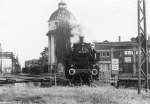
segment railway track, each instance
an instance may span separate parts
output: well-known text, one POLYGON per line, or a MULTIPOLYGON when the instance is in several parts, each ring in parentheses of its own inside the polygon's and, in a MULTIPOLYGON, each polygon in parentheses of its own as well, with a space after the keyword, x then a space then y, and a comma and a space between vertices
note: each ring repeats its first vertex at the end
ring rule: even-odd
POLYGON ((16 83, 20 83, 33 82, 49 83, 51 87, 52 86, 73 86, 71 87, 78 86, 82 86, 84 85, 93 87, 104 86, 104 83, 100 81, 94 81, 90 83, 81 83, 75 84, 71 83, 68 79, 66 79, 64 74, 61 73, 57 74, 59 73, 51 75, 49 74, 34 75, 26 74, 17 74, 19 75, 8 74, 4 76, 2 75, 0 75, 0 84, 16 83))

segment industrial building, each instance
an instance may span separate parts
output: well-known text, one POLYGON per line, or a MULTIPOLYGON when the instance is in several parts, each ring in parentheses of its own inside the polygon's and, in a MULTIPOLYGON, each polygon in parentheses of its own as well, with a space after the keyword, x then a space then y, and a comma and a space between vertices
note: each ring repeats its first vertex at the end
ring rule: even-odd
POLYGON ((3 73, 16 73, 21 72, 21 68, 17 55, 16 58, 13 52, 3 52, 2 50, 2 46, 0 42, 0 72, 3 73))
MULTIPOLYGON (((96 51, 97 51, 97 58, 98 64, 100 68, 100 70, 103 74, 102 76, 101 74, 101 79, 105 79, 107 80, 111 79, 113 72, 115 72, 115 69, 112 68, 112 61, 113 59, 117 59, 118 61, 118 68, 116 68, 116 72, 117 70, 120 76, 122 73, 127 76, 130 76, 130 78, 136 76, 137 78, 138 70, 138 44, 136 40, 136 38, 132 38, 131 41, 120 41, 120 37, 118 42, 111 42, 107 41, 101 42, 94 42, 96 51)), ((150 55, 150 38, 150 36, 148 39, 148 51, 150 55)), ((149 65, 150 63, 150 56, 149 57, 149 65)), ((149 72, 150 74, 150 70, 149 68, 149 72)))

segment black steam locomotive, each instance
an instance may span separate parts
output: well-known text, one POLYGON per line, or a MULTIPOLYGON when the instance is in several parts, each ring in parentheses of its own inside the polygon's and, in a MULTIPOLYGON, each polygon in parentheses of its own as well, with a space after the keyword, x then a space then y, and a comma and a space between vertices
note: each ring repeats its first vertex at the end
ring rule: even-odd
POLYGON ((83 37, 80 37, 80 41, 78 43, 74 44, 70 53, 66 56, 67 58, 66 57, 65 68, 65 72, 66 78, 70 80, 72 84, 73 83, 89 83, 95 79, 98 79, 99 73, 99 68, 96 64, 95 55, 96 53, 94 49, 92 49, 91 44, 83 42, 83 37))

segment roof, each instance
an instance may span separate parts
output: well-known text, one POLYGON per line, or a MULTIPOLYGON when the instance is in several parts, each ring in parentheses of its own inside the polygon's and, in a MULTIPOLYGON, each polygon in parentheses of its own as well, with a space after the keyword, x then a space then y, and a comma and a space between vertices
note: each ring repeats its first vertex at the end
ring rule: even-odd
MULTIPOLYGON (((94 42, 96 50, 103 49, 110 49, 112 47, 118 49, 116 48, 124 49, 128 49, 126 48, 130 49, 128 48, 138 47, 138 43, 134 41, 124 41, 120 42, 94 42)), ((150 48, 150 44, 148 44, 148 48, 150 48)))
POLYGON ((49 21, 58 20, 67 20, 67 21, 71 19, 74 19, 74 17, 72 13, 68 10, 67 11, 66 3, 62 2, 61 1, 58 5, 58 9, 54 12, 52 14, 49 19, 49 21))
POLYGON ((125 41, 123 42, 95 42, 96 45, 103 45, 116 46, 135 46, 139 45, 135 42, 129 41, 125 41))

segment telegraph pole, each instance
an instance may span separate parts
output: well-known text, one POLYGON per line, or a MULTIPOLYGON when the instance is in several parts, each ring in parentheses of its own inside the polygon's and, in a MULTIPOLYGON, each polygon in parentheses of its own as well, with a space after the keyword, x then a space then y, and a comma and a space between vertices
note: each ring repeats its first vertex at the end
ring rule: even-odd
POLYGON ((147 93, 148 85, 148 55, 147 44, 147 40, 146 25, 146 13, 145 0, 138 0, 137 6, 138 10, 138 52, 139 50, 138 55, 138 94, 142 93, 141 92, 141 87, 142 83, 141 82, 141 78, 145 77, 144 78, 145 89, 147 93))

